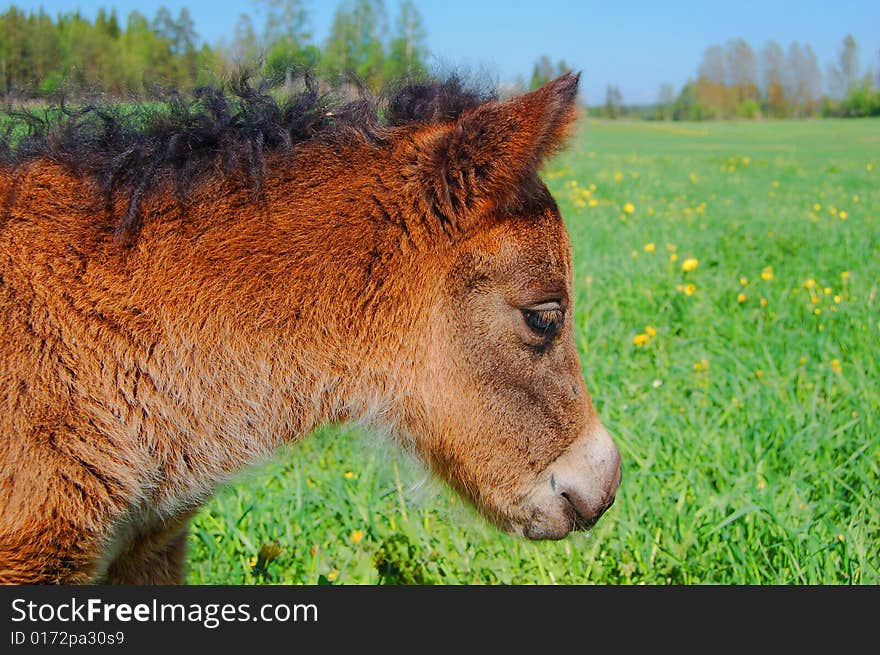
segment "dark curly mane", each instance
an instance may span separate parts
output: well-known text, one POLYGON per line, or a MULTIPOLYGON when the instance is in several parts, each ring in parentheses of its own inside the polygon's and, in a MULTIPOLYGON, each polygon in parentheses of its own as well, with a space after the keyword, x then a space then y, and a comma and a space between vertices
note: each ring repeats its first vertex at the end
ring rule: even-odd
POLYGON ((99 185, 109 209, 118 193, 128 195, 128 207, 116 224, 116 236, 129 242, 141 228, 141 204, 160 179, 171 179, 177 199, 184 204, 193 185, 214 177, 242 174, 258 197, 270 155, 288 152, 307 142, 341 143, 356 137, 382 144, 390 128, 416 123, 435 123, 456 119, 463 111, 495 98, 495 93, 454 74, 443 78, 398 81, 376 97, 358 89, 357 98, 346 100, 337 88, 328 90, 313 77, 305 75, 287 92, 265 82, 253 84, 244 74, 230 83, 196 89, 192 94, 169 93, 156 100, 128 103, 104 102, 75 106, 65 103, 41 110, 4 110, 4 135, 0 141, 0 165, 15 168, 38 159, 48 159, 61 163, 79 176, 91 178, 99 185), (13 138, 24 126, 25 136, 13 138))

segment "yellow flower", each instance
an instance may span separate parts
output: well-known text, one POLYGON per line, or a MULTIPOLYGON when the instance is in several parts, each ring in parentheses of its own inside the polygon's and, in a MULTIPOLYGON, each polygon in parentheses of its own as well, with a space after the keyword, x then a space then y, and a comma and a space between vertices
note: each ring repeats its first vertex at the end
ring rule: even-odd
POLYGON ((763 296, 760 300, 760 304, 762 308, 766 307, 768 303, 767 299, 764 297, 763 296))
POLYGON ((650 340, 650 335, 643 333, 639 333, 633 337, 633 344, 638 347, 646 345, 650 340))
POLYGON ((338 577, 339 573, 336 569, 332 570, 328 573, 327 578, 331 582, 336 580, 338 577))
POLYGON ((842 299, 840 295, 835 295, 833 298, 834 302, 838 304, 840 303, 842 299))
POLYGON ((840 373, 842 372, 842 368, 839 360, 837 359, 832 359, 831 363, 831 367, 836 373, 840 373))
POLYGON ((822 312, 821 308, 818 308, 818 307, 813 310, 814 315, 820 315, 822 312))
POLYGON ((696 290, 696 286, 692 283, 687 285, 684 288, 684 293, 688 296, 692 295, 695 291, 696 290))
POLYGON ((627 213, 633 213, 635 209, 635 208, 633 204, 629 202, 628 202, 623 206, 623 211, 627 213))
POLYGON ((351 479, 356 478, 356 474, 351 471, 346 471, 344 475, 345 479, 351 479))
POLYGON ((699 261, 695 258, 686 258, 682 263, 681 267, 683 271, 688 272, 692 271, 697 268, 699 261))
POLYGON ((755 372, 756 377, 760 379, 763 378, 763 372, 761 369, 757 369, 755 372))
POLYGON ((841 272, 840 276, 842 280, 846 280, 849 279, 850 275, 851 274, 847 271, 842 271, 844 272, 841 272))
POLYGON ((595 198, 591 198, 588 203, 589 207, 595 207, 598 205, 598 201, 595 198))
POLYGON ((768 266, 763 269, 761 275, 762 279, 766 281, 771 281, 774 277, 774 272, 772 266, 768 266))
POLYGON ((740 293, 739 295, 738 293, 737 299, 738 303, 742 303, 745 302, 746 298, 746 295, 742 293, 740 293))
POLYGON ((650 253, 655 251, 655 244, 653 242, 646 244, 644 247, 645 252, 649 252, 650 253))
POLYGON ((757 487, 760 491, 760 489, 764 489, 766 487, 766 483, 764 479, 760 479, 757 483, 757 487))
POLYGON ((848 213, 845 211, 841 210, 838 215, 838 217, 842 220, 846 220, 848 217, 848 213))
POLYGON ((350 539, 352 543, 356 544, 360 542, 363 538, 364 534, 362 530, 355 530, 351 532, 350 539))
POLYGON ((822 206, 818 203, 815 203, 813 206, 814 211, 817 212, 821 211, 822 206))
POLYGON ((812 278, 810 278, 803 283, 803 286, 808 289, 811 289, 816 285, 816 281, 812 278))
POLYGON ((748 284, 748 280, 745 276, 741 276, 739 279, 741 286, 747 286, 748 284))
POLYGON ((672 262, 676 262, 678 259, 678 254, 673 252, 670 256, 670 261, 672 262))
POLYGON ((655 328, 649 325, 645 326, 645 331, 648 336, 652 338, 656 336, 656 332, 657 333, 655 328))

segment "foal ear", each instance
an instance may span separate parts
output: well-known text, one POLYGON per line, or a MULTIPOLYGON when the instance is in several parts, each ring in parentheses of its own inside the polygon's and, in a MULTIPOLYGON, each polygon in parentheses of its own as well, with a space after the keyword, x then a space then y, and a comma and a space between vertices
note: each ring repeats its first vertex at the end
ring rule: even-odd
POLYGON ((453 123, 423 130, 416 138, 416 166, 423 199, 447 230, 447 224, 456 225, 466 216, 484 212, 511 202, 527 175, 535 173, 543 160, 561 147, 572 129, 577 113, 577 96, 579 75, 568 73, 532 92, 504 101, 486 103, 464 113, 453 123))

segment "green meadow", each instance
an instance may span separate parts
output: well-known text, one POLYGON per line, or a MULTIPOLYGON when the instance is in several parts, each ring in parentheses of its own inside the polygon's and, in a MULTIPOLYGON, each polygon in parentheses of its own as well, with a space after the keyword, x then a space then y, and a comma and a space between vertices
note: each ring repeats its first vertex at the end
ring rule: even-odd
POLYGON ((557 542, 529 542, 500 533, 385 438, 348 426, 329 426, 279 454, 275 459, 239 476, 196 516, 190 538, 188 583, 389 584, 880 584, 880 120, 714 123, 583 122, 568 149, 546 165, 543 173, 569 226, 573 246, 576 337, 585 378, 600 416, 616 439, 623 458, 623 477, 617 501, 592 531, 557 542))

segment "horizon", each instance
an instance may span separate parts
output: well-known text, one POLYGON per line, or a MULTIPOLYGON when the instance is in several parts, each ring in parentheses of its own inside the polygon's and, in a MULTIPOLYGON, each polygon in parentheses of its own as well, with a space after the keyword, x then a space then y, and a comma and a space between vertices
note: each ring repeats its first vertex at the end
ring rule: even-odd
MULTIPOLYGON (((677 92, 694 77, 705 48, 742 37, 756 52, 771 38, 785 48, 795 41, 813 47, 823 76, 823 92, 828 91, 827 68, 835 59, 844 37, 851 33, 859 44, 861 73, 878 75, 880 61, 880 3, 858 0, 832 6, 822 2, 788 2, 760 3, 748 0, 731 8, 705 5, 690 1, 663 6, 638 0, 622 7, 548 0, 540 4, 503 3, 493 0, 477 3, 449 0, 442 3, 415 0, 424 23, 430 65, 462 67, 492 76, 501 84, 513 84, 519 76, 527 82, 537 59, 546 54, 554 63, 563 59, 572 70, 581 72, 581 100, 592 106, 603 104, 607 85, 619 87, 625 106, 656 104, 660 87, 670 83, 677 92)), ((14 6, 25 11, 45 10, 49 15, 77 12, 93 20, 99 9, 115 10, 121 22, 135 9, 151 19, 162 4, 175 15, 184 7, 189 10, 201 42, 214 46, 231 38, 240 13, 249 13, 258 32, 262 29, 262 15, 254 1, 235 2, 227 12, 217 12, 215 3, 205 1, 119 0, 112 2, 89 0, 53 0, 49 2, 2 2, 3 12, 14 6)), ((327 38, 338 2, 305 2, 312 42, 320 44, 327 38)), ((384 2, 389 25, 393 25, 399 2, 384 2)))

